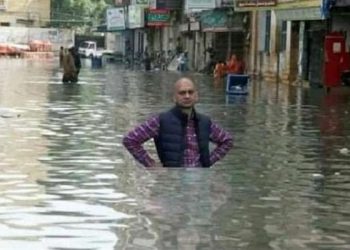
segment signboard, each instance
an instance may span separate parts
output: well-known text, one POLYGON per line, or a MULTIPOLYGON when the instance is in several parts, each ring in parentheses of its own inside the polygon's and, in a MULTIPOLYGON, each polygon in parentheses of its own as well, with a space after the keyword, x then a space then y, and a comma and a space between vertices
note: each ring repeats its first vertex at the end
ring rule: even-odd
POLYGON ((259 7, 276 6, 277 4, 277 0, 236 0, 236 6, 239 7, 259 7))
POLYGON ((162 9, 166 8, 166 2, 168 1, 164 0, 150 0, 149 3, 150 8, 155 9, 162 9))
POLYGON ((307 20, 322 20, 323 16, 320 8, 318 7, 314 7, 312 8, 298 8, 282 10, 277 10, 275 11, 277 19, 284 20, 294 21, 307 20))
POLYGON ((185 8, 187 12, 200 11, 210 9, 212 9, 216 8, 216 0, 186 0, 185 8))
POLYGON ((243 24, 244 14, 235 12, 232 16, 227 15, 227 10, 223 9, 215 9, 213 10, 205 11, 201 13, 201 17, 200 18, 202 31, 207 32, 218 32, 239 31, 243 31, 244 24, 243 26, 243 24))
POLYGON ((147 25, 150 26, 165 26, 169 25, 170 21, 170 14, 169 10, 161 9, 150 9, 147 14, 147 25))
POLYGON ((149 7, 152 9, 168 9, 172 10, 177 9, 181 9, 182 7, 182 1, 178 0, 149 0, 149 7))
POLYGON ((139 28, 144 27, 144 8, 140 6, 136 5, 129 5, 128 14, 128 27, 132 29, 135 28, 139 28))
POLYGON ((145 7, 149 7, 149 0, 131 0, 131 5, 137 5, 145 7))
POLYGON ((182 25, 181 23, 179 27, 181 32, 188 32, 189 28, 189 24, 187 23, 182 23, 182 25))
POLYGON ((200 29, 200 22, 191 22, 190 25, 190 30, 193 31, 199 31, 200 29))
POLYGON ((106 16, 107 30, 110 31, 125 30, 125 13, 124 8, 111 8, 107 10, 106 16))

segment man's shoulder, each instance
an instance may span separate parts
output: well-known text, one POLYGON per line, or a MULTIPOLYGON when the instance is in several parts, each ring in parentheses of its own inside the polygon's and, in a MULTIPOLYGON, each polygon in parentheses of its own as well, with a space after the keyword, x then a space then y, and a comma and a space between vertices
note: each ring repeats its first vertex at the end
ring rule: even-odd
POLYGON ((169 116, 173 114, 172 111, 173 109, 171 108, 160 112, 156 115, 158 118, 160 120, 168 118, 169 116))
POLYGON ((196 115, 198 119, 210 121, 208 122, 211 122, 211 120, 210 116, 203 113, 199 112, 196 111, 196 115))

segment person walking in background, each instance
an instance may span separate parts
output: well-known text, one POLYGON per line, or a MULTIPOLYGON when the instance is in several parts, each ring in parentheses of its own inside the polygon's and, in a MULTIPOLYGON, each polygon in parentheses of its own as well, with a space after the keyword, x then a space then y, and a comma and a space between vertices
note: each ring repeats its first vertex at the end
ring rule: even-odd
POLYGON ((67 83, 69 82, 73 83, 77 82, 77 70, 75 64, 74 58, 72 54, 66 49, 64 49, 63 62, 62 61, 63 69, 63 77, 62 81, 63 83, 67 83))
POLYGON ((69 50, 69 51, 72 56, 74 60, 74 62, 76 73, 76 81, 78 81, 78 76, 80 72, 81 66, 81 62, 79 54, 78 55, 77 50, 73 45, 69 50))
POLYGON ((184 72, 188 70, 188 52, 186 51, 182 53, 181 53, 178 59, 178 63, 179 63, 178 69, 180 72, 184 72))
POLYGON ((190 78, 183 77, 176 81, 174 85, 173 101, 176 104, 169 110, 154 116, 139 125, 127 133, 123 139, 123 144, 133 157, 145 167, 154 167, 159 165, 156 162, 143 147, 143 143, 153 138, 154 140, 161 166, 166 167, 209 167, 226 155, 233 145, 233 140, 231 135, 207 116, 197 112, 195 108, 195 104, 198 100, 198 93, 194 83, 190 78), (210 142, 216 144, 216 148, 210 152, 209 147, 210 142))
POLYGON ((59 56, 59 66, 62 67, 63 65, 64 51, 64 47, 62 46, 60 47, 59 56))
POLYGON ((151 69, 151 59, 149 54, 147 50, 145 50, 144 55, 144 63, 145 71, 150 71, 151 69))

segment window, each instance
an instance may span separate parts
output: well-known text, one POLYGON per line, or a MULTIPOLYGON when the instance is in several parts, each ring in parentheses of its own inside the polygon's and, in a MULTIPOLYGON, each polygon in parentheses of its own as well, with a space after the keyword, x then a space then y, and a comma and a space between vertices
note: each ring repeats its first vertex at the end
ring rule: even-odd
POLYGON ((271 11, 266 11, 266 21, 265 26, 266 24, 265 28, 266 26, 265 33, 265 47, 264 45, 265 52, 270 52, 270 37, 271 33, 270 35, 271 29, 271 11))
POLYGON ((281 32, 281 39, 280 43, 281 45, 280 47, 281 51, 285 51, 286 49, 287 32, 287 21, 282 21, 281 32))

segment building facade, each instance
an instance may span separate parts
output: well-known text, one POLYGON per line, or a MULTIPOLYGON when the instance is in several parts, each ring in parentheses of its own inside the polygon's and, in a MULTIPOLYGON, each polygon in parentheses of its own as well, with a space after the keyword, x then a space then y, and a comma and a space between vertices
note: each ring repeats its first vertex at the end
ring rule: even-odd
POLYGON ((51 1, 47 0, 34 0, 30 1, 24 0, 18 0, 14 1, 8 0, 0 0, 0 26, 21 27, 45 27, 50 20, 50 13, 51 1))
POLYGON ((267 81, 278 81, 290 84, 301 84, 305 86, 322 86, 324 83, 324 74, 326 65, 328 58, 325 49, 325 41, 328 35, 334 32, 341 32, 346 40, 346 51, 341 52, 349 53, 350 45, 350 35, 349 20, 350 0, 239 0, 235 0, 236 11, 249 11, 251 19, 250 29, 251 39, 249 50, 248 66, 252 74, 263 78, 267 81))
POLYGON ((350 34, 349 21, 350 0, 180 0, 131 0, 124 7, 127 15, 125 30, 119 33, 123 35, 123 43, 130 42, 133 52, 142 52, 147 48, 152 52, 187 51, 190 70, 203 70, 209 59, 208 48, 213 47, 215 52, 215 61, 225 61, 233 53, 241 57, 246 63, 247 72, 253 75, 262 77, 267 81, 278 81, 289 84, 300 84, 316 86, 322 85, 324 80, 323 72, 325 65, 325 40, 328 33, 335 31, 343 32, 346 40, 346 51, 350 50, 350 34), (134 20, 141 20, 144 15, 144 25, 134 20), (143 10, 139 11, 138 5, 143 5, 143 10))

